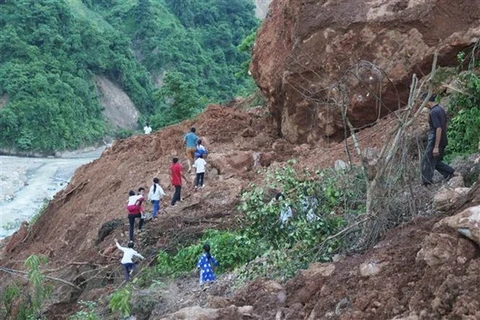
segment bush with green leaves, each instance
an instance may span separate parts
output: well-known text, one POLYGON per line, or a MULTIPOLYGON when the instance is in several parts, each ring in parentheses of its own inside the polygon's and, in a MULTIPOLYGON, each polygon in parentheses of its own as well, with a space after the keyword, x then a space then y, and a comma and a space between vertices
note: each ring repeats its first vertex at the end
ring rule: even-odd
POLYGON ((109 301, 109 307, 112 312, 119 312, 122 316, 126 317, 130 315, 131 309, 131 304, 132 286, 126 286, 113 293, 109 301))
POLYGON ((449 143, 447 148, 448 152, 448 158, 452 158, 459 155, 466 155, 478 152, 478 148, 480 141, 480 70, 472 69, 461 74, 457 79, 458 90, 454 93, 450 101, 449 109, 451 118, 447 133, 449 143))
POLYGON ((345 226, 348 215, 354 215, 364 212, 365 198, 365 188, 360 173, 347 175, 332 169, 326 169, 312 174, 306 170, 298 174, 292 163, 267 174, 267 185, 263 187, 251 186, 251 190, 243 193, 240 209, 244 215, 245 232, 251 238, 260 239, 276 249, 300 244, 306 248, 312 248, 345 226), (293 216, 286 222, 281 222, 280 217, 285 210, 291 210, 293 216), (282 192, 283 196, 278 201, 273 198, 277 192, 282 192))
POLYGON ((164 251, 159 252, 157 259, 157 272, 163 276, 178 276, 179 274, 186 273, 195 269, 199 258, 203 251, 203 244, 208 243, 211 248, 211 254, 216 258, 219 263, 218 272, 221 273, 228 270, 232 270, 236 267, 244 264, 250 261, 260 254, 266 249, 265 244, 261 242, 252 240, 245 235, 228 231, 214 230, 207 230, 198 243, 181 249, 174 255, 170 255, 164 251))
POLYGON ((41 265, 47 263, 47 259, 45 256, 31 255, 25 260, 24 264, 27 270, 27 275, 28 285, 22 288, 20 284, 13 284, 5 287, 1 294, 0 317, 7 319, 13 316, 12 312, 14 308, 19 312, 15 315, 15 319, 22 320, 43 319, 42 310, 45 302, 50 298, 53 287, 46 283, 46 277, 41 273, 40 268, 41 265))

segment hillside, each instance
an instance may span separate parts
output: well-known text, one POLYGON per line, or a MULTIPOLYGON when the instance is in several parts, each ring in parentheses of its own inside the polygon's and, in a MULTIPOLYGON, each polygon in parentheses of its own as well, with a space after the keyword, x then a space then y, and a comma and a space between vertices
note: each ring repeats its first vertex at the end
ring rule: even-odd
POLYGON ((173 1, 155 0, 119 2, 115 1, 47 0, 35 1, 0 2, 0 25, 2 32, 0 39, 0 95, 1 99, 0 120, 0 148, 4 150, 51 152, 57 150, 72 149, 98 142, 105 134, 114 135, 121 129, 135 129, 150 118, 154 128, 181 121, 201 111, 207 102, 227 101, 253 86, 246 77, 236 77, 243 63, 249 59, 248 54, 237 50, 236 46, 255 29, 258 23, 254 15, 254 4, 247 0, 225 1, 173 1), (109 99, 99 78, 107 80, 120 89, 117 93, 129 97, 110 105, 104 101, 109 99), (120 120, 111 117, 111 109, 130 114, 133 106, 137 113, 132 117, 120 120), (188 101, 182 100, 182 93, 188 97, 188 101))

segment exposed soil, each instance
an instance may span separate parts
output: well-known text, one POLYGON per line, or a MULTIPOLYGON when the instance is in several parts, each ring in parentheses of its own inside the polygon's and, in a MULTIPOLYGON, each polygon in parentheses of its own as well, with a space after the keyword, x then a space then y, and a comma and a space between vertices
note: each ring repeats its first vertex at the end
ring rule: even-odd
MULTIPOLYGON (((137 249, 148 258, 140 267, 153 262, 159 249, 173 252, 181 245, 197 241, 206 229, 227 229, 235 227, 239 213, 236 209, 241 191, 251 183, 261 183, 264 179, 263 166, 277 167, 290 158, 297 158, 299 167, 314 169, 332 166, 337 159, 348 160, 344 143, 325 145, 293 145, 275 135, 268 113, 260 108, 245 112, 219 106, 211 106, 194 120, 169 127, 145 136, 138 136, 116 142, 97 160, 78 169, 67 188, 56 195, 42 216, 30 229, 25 225, 12 237, 5 247, 0 265, 21 270, 24 259, 32 254, 43 254, 50 257, 46 272, 79 285, 81 291, 63 285, 54 292, 54 304, 48 311, 48 319, 64 319, 76 309, 76 300, 95 300, 107 297, 122 281, 122 271, 119 264, 120 256, 113 244, 114 237, 125 243, 128 235, 125 207, 128 190, 149 186, 153 177, 158 176, 168 195, 162 204, 160 219, 146 223, 146 232, 135 237, 137 249), (207 162, 211 165, 206 177, 206 189, 195 193, 191 185, 185 185, 182 204, 174 208, 167 208, 172 192, 169 181, 169 168, 172 156, 178 156, 186 169, 182 137, 194 125, 209 150, 207 162)), ((420 218, 407 225, 391 231, 376 248, 365 254, 348 257, 336 263, 334 273, 324 277, 315 264, 283 286, 263 280, 257 280, 239 291, 234 299, 232 279, 221 280, 211 289, 202 291, 195 287, 196 277, 189 277, 172 282, 159 291, 158 307, 152 311, 156 319, 183 306, 209 305, 208 296, 227 296, 236 306, 251 305, 259 319, 390 319, 397 315, 408 315, 411 310, 423 319, 455 319, 461 312, 475 319, 478 308, 478 253, 475 246, 447 230, 435 230, 434 234, 444 234, 450 241, 445 250, 453 250, 448 261, 434 268, 415 258, 438 218, 420 218), (381 272, 375 276, 359 275, 359 264, 370 262, 381 266, 381 272), (432 304, 440 299, 440 307, 432 304)), ((358 137, 363 147, 379 148, 395 122, 395 115, 379 120, 377 125, 359 132, 358 137)), ((421 145, 426 119, 422 119, 408 134, 412 146, 421 145)), ((3 286, 14 279, 0 274, 3 286)), ((478 188, 474 188, 470 200, 478 199, 478 188)), ((352 161, 359 161, 352 148, 352 161)), ((350 137, 346 142, 352 146, 350 137)))

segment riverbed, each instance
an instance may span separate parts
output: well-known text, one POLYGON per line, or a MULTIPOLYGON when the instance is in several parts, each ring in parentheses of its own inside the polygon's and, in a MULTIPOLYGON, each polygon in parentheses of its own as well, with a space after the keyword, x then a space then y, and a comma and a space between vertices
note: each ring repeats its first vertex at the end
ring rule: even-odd
POLYGON ((55 194, 61 190, 67 185, 77 168, 94 160, 100 157, 105 148, 100 148, 88 151, 66 153, 58 158, 32 158, 8 156, 0 156, 0 239, 8 236, 14 233, 19 227, 23 221, 30 221, 48 201, 52 199, 55 194))

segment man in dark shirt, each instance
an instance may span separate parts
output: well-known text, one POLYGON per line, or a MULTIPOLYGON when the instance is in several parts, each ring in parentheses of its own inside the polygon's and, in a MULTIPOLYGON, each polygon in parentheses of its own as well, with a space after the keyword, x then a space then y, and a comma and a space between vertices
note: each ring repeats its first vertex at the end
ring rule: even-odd
POLYGON ((442 106, 441 106, 435 102, 436 96, 432 95, 427 103, 427 107, 430 109, 429 122, 430 129, 429 129, 427 146, 425 152, 422 162, 422 180, 424 185, 429 185, 433 183, 432 179, 435 169, 441 173, 445 180, 450 179, 454 174, 454 169, 442 162, 445 149, 448 143, 447 138, 447 118, 446 113, 442 106))

